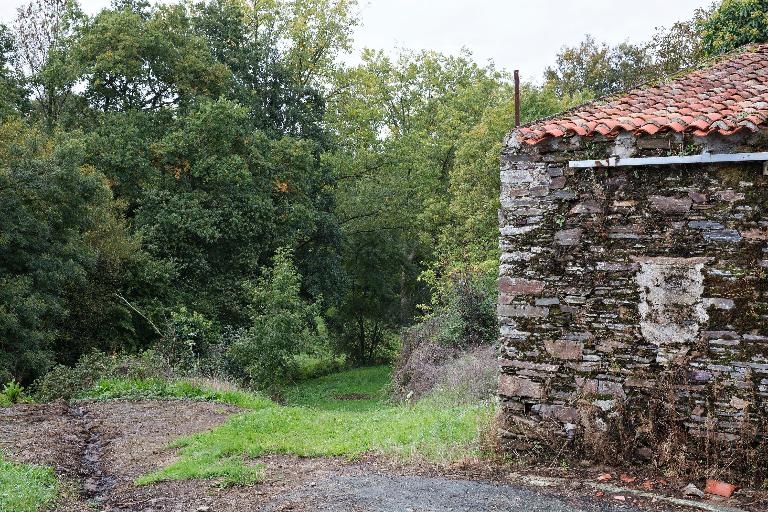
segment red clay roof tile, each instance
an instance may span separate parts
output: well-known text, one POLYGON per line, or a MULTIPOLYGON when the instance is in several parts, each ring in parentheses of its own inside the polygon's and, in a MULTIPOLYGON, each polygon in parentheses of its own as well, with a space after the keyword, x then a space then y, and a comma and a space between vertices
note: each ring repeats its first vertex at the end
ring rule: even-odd
POLYGON ((575 135, 588 136, 597 133, 613 137, 622 131, 653 133, 664 131, 689 132, 699 136, 715 132, 728 135, 744 129, 755 131, 768 124, 768 44, 747 46, 743 52, 729 56, 705 68, 695 71, 662 85, 635 89, 623 95, 610 97, 581 106, 555 117, 520 127, 516 132, 517 138, 529 144, 535 144, 547 138, 575 135))

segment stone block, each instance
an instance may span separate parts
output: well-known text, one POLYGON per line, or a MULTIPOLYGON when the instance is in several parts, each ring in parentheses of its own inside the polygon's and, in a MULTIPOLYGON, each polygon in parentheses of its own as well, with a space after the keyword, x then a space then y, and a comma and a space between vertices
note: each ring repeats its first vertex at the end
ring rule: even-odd
POLYGON ((549 187, 551 189, 563 189, 566 183, 566 179, 564 176, 560 176, 552 179, 550 184, 549 187))
POLYGON ((547 352, 553 357, 564 360, 581 360, 584 346, 582 342, 578 341, 562 340, 545 340, 544 345, 547 352))
POLYGON ((720 230, 708 231, 704 233, 704 237, 706 240, 720 242, 739 242, 741 239, 741 235, 737 230, 733 229, 724 229, 720 230))
POLYGON ((741 236, 750 241, 768 241, 768 229, 752 229, 746 230, 741 232, 741 236))
POLYGON ((717 222, 709 221, 692 221, 688 223, 689 228, 700 230, 718 230, 725 229, 723 225, 717 222))
POLYGON ((689 197, 683 198, 660 196, 650 196, 649 200, 651 208, 658 211, 666 213, 686 213, 691 209, 692 201, 689 197))
POLYGON ((545 285, 544 281, 521 278, 505 277, 501 277, 499 280, 499 289, 501 293, 513 296, 530 295, 540 294, 544 289, 545 285))
POLYGON ((733 300, 728 298, 705 298, 701 301, 703 301, 704 307, 712 307, 716 309, 725 310, 729 310, 734 308, 735 304, 733 300))
POLYGON ((580 418, 578 408, 561 405, 555 405, 537 404, 532 407, 532 411, 538 414, 543 418, 553 418, 562 423, 578 423, 580 418))
POLYGON ((500 317, 517 318, 543 318, 548 316, 550 311, 549 308, 537 306, 525 305, 502 305, 504 304, 498 306, 498 313, 500 317))
POLYGON ((600 213, 604 210, 600 203, 594 200, 586 200, 577 204, 572 207, 569 213, 574 214, 591 214, 600 213))
POLYGON ((579 228, 572 229, 562 230, 555 232, 554 239, 557 244, 563 246, 570 246, 575 245, 579 243, 583 232, 583 230, 579 228))
POLYGON ((544 399, 544 388, 542 384, 529 379, 502 374, 499 379, 499 394, 504 396, 513 397, 524 397, 538 399, 544 399))
POLYGON ((729 189, 729 190, 718 191, 714 193, 714 197, 719 201, 732 202, 741 201, 745 199, 745 194, 737 192, 733 190, 729 189))

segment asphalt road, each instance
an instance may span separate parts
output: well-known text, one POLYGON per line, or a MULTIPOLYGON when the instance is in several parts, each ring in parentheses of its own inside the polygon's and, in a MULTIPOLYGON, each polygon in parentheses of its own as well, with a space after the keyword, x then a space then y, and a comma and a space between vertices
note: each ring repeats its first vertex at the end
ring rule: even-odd
POLYGON ((484 482, 415 476, 372 475, 368 476, 333 476, 275 499, 262 510, 266 512, 276 512, 286 510, 314 510, 320 512, 546 512, 640 512, 637 508, 621 503, 612 503, 608 500, 564 496, 535 491, 522 487, 484 482))

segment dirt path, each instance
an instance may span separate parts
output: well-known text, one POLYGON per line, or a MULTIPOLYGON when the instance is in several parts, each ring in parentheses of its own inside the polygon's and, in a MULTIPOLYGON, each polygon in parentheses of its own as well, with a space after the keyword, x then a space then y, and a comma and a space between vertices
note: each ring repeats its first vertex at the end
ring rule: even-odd
POLYGON ((405 466, 371 457, 355 462, 337 458, 302 458, 287 456, 266 456, 253 462, 267 465, 267 480, 248 487, 219 487, 213 482, 189 481, 167 482, 141 487, 132 484, 136 478, 169 464, 176 455, 167 445, 177 437, 214 428, 238 410, 230 406, 205 402, 177 401, 87 402, 68 405, 62 402, 44 405, 23 405, 0 410, 0 448, 10 459, 53 466, 64 484, 62 496, 53 510, 64 512, 108 511, 113 512, 232 512, 241 511, 398 512, 573 511, 600 512, 681 509, 627 495, 621 503, 609 496, 596 500, 593 491, 562 489, 558 491, 535 489, 503 481, 508 471, 467 468, 454 471, 449 477, 423 464, 405 466))

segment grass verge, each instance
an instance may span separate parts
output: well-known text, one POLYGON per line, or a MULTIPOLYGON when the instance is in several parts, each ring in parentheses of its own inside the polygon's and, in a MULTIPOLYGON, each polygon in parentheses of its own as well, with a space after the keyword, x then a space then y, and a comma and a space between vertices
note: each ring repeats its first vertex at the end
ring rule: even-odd
POLYGON ((137 484, 149 484, 157 481, 196 478, 220 478, 223 484, 246 484, 264 478, 264 466, 252 463, 252 459, 264 454, 293 454, 301 456, 340 456, 353 457, 369 452, 406 457, 417 456, 435 462, 454 460, 479 453, 479 430, 492 413, 490 404, 463 404, 450 397, 435 395, 413 404, 396 404, 388 401, 386 390, 390 381, 390 369, 386 367, 372 367, 346 371, 305 382, 286 391, 286 405, 279 405, 258 395, 240 391, 216 392, 182 382, 104 380, 86 394, 90 398, 160 398, 169 397, 217 400, 237 405, 251 410, 233 416, 223 425, 213 430, 180 439, 172 445, 178 449, 178 460, 166 468, 138 479, 137 484))
POLYGON ((122 399, 136 400, 143 399, 184 399, 214 401, 225 403, 252 410, 274 406, 273 402, 267 398, 260 395, 240 390, 230 386, 225 387, 216 382, 203 380, 181 380, 169 381, 155 378, 147 379, 121 379, 113 378, 100 380, 95 386, 77 395, 76 399, 94 399, 99 400, 122 399))
POLYGON ((27 512, 35 512, 50 504, 57 497, 57 480, 51 468, 41 466, 15 463, 6 461, 0 455, 0 511, 27 512))

